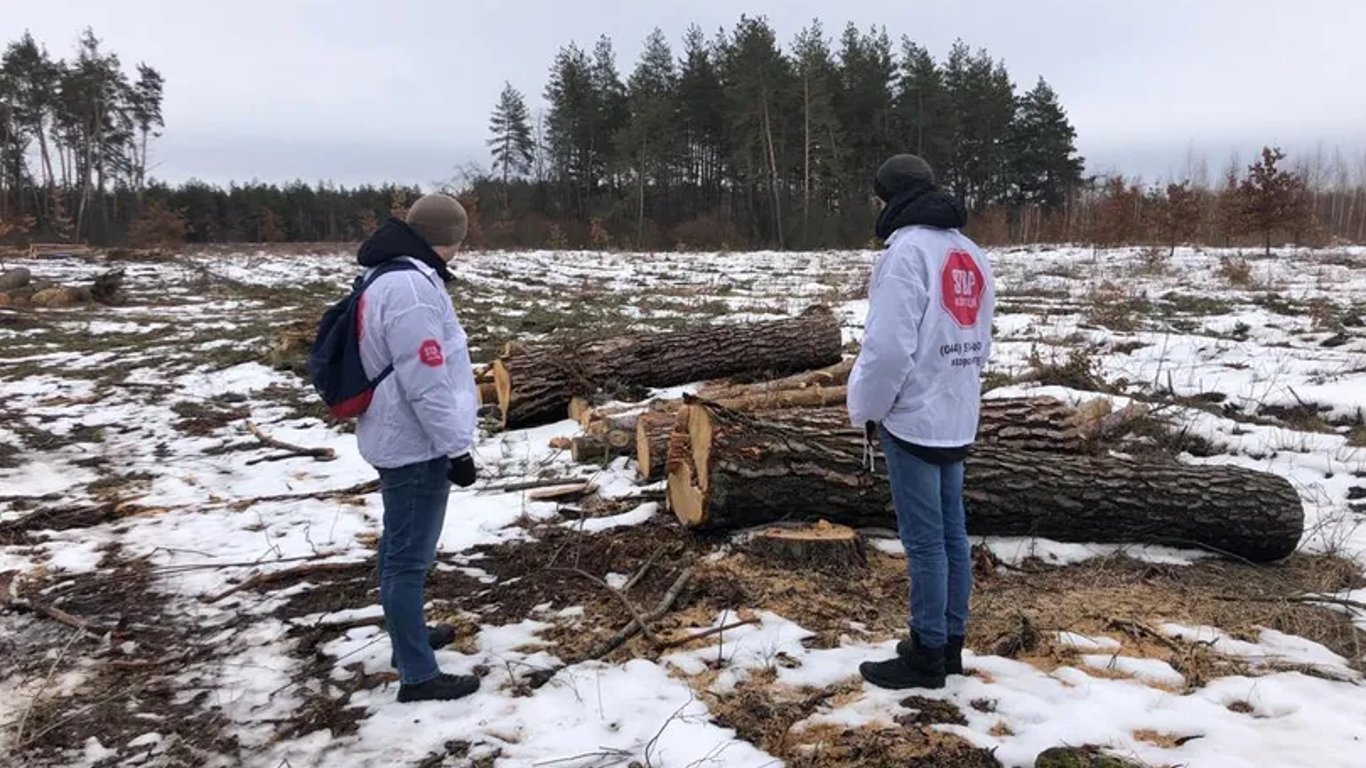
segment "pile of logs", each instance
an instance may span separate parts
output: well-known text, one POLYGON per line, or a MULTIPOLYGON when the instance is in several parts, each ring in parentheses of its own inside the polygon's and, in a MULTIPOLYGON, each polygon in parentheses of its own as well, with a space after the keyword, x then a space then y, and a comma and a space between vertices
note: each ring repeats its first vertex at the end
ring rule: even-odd
MULTIPOLYGON (((866 467, 863 430, 851 426, 843 404, 852 361, 839 362, 839 331, 829 311, 812 310, 790 321, 709 328, 701 332, 607 339, 582 345, 572 367, 548 362, 559 349, 520 350, 503 357, 492 369, 499 408, 508 427, 571 418, 584 428, 569 444, 574 460, 586 462, 634 455, 641 482, 665 481, 668 506, 685 527, 700 530, 737 530, 777 523, 822 520, 850 528, 896 528, 884 460, 866 467), (710 378, 695 395, 631 404, 593 402, 614 383, 660 388, 710 378), (755 382, 760 372, 780 376, 755 382)), ((1304 532, 1304 512, 1298 493, 1283 477, 1236 467, 1137 461, 1112 454, 1115 439, 1148 414, 1139 404, 1115 411, 1105 398, 1074 406, 1051 398, 1007 398, 984 401, 978 440, 967 463, 966 496, 970 532, 976 535, 1035 536, 1073 542, 1151 543, 1206 550, 1258 562, 1276 561, 1292 553, 1304 532)))
POLYGON ((77 286, 61 286, 45 280, 35 280, 29 269, 21 267, 0 273, 0 307, 22 308, 26 307, 57 308, 95 303, 106 304, 118 304, 122 299, 123 269, 115 269, 97 275, 89 285, 77 286))

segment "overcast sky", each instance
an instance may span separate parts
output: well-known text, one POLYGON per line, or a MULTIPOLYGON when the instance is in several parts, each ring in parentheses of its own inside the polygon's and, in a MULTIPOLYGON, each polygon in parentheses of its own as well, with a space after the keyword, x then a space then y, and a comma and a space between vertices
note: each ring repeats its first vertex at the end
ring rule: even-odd
POLYGON ((56 55, 67 56, 83 26, 91 26, 128 67, 143 59, 166 76, 166 133, 153 148, 154 176, 169 180, 330 180, 345 184, 391 180, 427 184, 451 177, 463 163, 487 164, 487 120, 505 79, 539 105, 549 65, 560 45, 575 40, 588 47, 603 33, 613 37, 623 77, 630 72, 644 37, 658 25, 678 48, 687 23, 696 22, 709 32, 732 27, 741 12, 767 16, 785 42, 815 16, 836 36, 846 23, 885 26, 895 40, 906 34, 941 58, 958 36, 1004 60, 1018 87, 1028 88, 1041 74, 1057 89, 1079 133, 1079 147, 1091 172, 1118 170, 1151 178, 1183 173, 1189 154, 1204 155, 1216 175, 1236 150, 1245 162, 1263 143, 1277 143, 1296 153, 1340 150, 1355 163, 1366 151, 1366 0, 975 0, 970 3, 870 0, 768 2, 613 0, 232 0, 0 0, 0 33, 12 40, 27 28, 56 55))

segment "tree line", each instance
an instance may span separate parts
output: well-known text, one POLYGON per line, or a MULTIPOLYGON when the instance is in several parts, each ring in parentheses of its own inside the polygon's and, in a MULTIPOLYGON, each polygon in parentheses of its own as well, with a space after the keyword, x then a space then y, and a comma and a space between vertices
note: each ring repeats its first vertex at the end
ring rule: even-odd
MULTIPOLYGON (((1287 169, 1285 156, 1271 148, 1250 167, 1235 163, 1213 184, 1204 168, 1192 168, 1183 179, 1157 185, 1116 176, 1087 176, 1060 96, 1043 79, 1021 93, 1002 62, 959 41, 939 60, 907 36, 895 42, 885 29, 848 26, 833 39, 816 20, 784 47, 766 19, 743 17, 734 28, 710 35, 689 27, 677 52, 659 29, 647 36, 640 56, 623 79, 610 38, 602 37, 589 49, 570 42, 554 55, 544 89, 545 108, 533 112, 522 93, 507 83, 490 118, 490 167, 468 171, 450 187, 472 212, 471 242, 485 247, 776 248, 858 247, 869 243, 876 210, 871 192, 871 173, 890 153, 912 151, 932 162, 943 186, 962 197, 972 211, 970 233, 986 243, 1035 242, 1269 244, 1275 236, 1302 242, 1366 241, 1366 158, 1353 170, 1341 158, 1300 160, 1287 169)), ((148 144, 163 130, 161 74, 144 63, 129 70, 87 29, 69 60, 55 59, 28 34, 8 46, 0 60, 0 238, 82 240, 97 243, 355 241, 421 193, 415 186, 338 187, 328 184, 162 184, 148 178, 148 144)))
POLYGON ((907 36, 895 42, 884 27, 862 30, 850 23, 835 40, 815 20, 784 47, 765 18, 742 17, 734 28, 708 37, 698 26, 689 27, 678 55, 658 28, 646 38, 639 58, 624 79, 618 71, 612 40, 604 36, 589 50, 570 42, 555 55, 544 90, 545 110, 533 120, 522 93, 507 84, 490 120, 493 171, 474 180, 491 236, 535 238, 542 234, 642 248, 710 240, 716 245, 806 248, 866 243, 876 211, 871 198, 871 175, 881 161, 898 151, 919 153, 937 169, 941 184, 962 196, 971 209, 1037 207, 1051 212, 1063 209, 1082 183, 1083 161, 1075 151, 1075 133, 1055 91, 1043 80, 1019 93, 1003 63, 959 40, 941 62, 907 36))

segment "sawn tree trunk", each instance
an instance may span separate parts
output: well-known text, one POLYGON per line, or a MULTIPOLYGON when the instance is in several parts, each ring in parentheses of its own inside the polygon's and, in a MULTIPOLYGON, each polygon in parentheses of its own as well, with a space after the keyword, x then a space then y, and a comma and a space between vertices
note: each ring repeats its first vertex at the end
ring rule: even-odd
POLYGON ((827 307, 814 307, 794 318, 756 323, 706 326, 672 333, 635 334, 570 345, 550 345, 512 351, 493 365, 504 426, 511 428, 531 427, 564 419, 571 399, 603 390, 662 387, 747 373, 778 376, 834 364, 840 360, 842 343, 839 323, 827 307))
MULTIPOLYGON (((1260 562, 1282 559, 1294 550, 1303 534, 1304 514, 1299 495, 1284 477, 1235 467, 1142 463, 1109 457, 1026 450, 990 441, 977 445, 967 462, 966 496, 969 532, 978 535, 1035 536, 1073 542, 1151 543, 1210 550, 1260 562)), ((733 529, 790 519, 823 519, 857 528, 895 525, 885 464, 879 457, 874 473, 865 468, 862 431, 808 411, 776 412, 758 418, 705 405, 691 405, 680 418, 670 440, 667 472, 669 505, 685 526, 701 529, 733 529)))

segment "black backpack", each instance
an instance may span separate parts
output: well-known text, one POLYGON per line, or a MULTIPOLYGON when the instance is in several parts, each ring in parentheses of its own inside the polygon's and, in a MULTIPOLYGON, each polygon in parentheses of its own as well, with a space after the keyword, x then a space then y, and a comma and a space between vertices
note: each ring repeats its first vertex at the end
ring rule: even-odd
POLYGON ((357 277, 349 294, 326 311, 321 320, 307 360, 307 367, 311 381, 334 417, 347 419, 357 417, 366 411, 371 402, 376 388, 394 370, 391 363, 373 379, 367 378, 362 363, 359 345, 362 316, 362 297, 365 290, 381 275, 396 271, 418 269, 413 263, 405 259, 394 259, 378 266, 367 276, 357 277))

